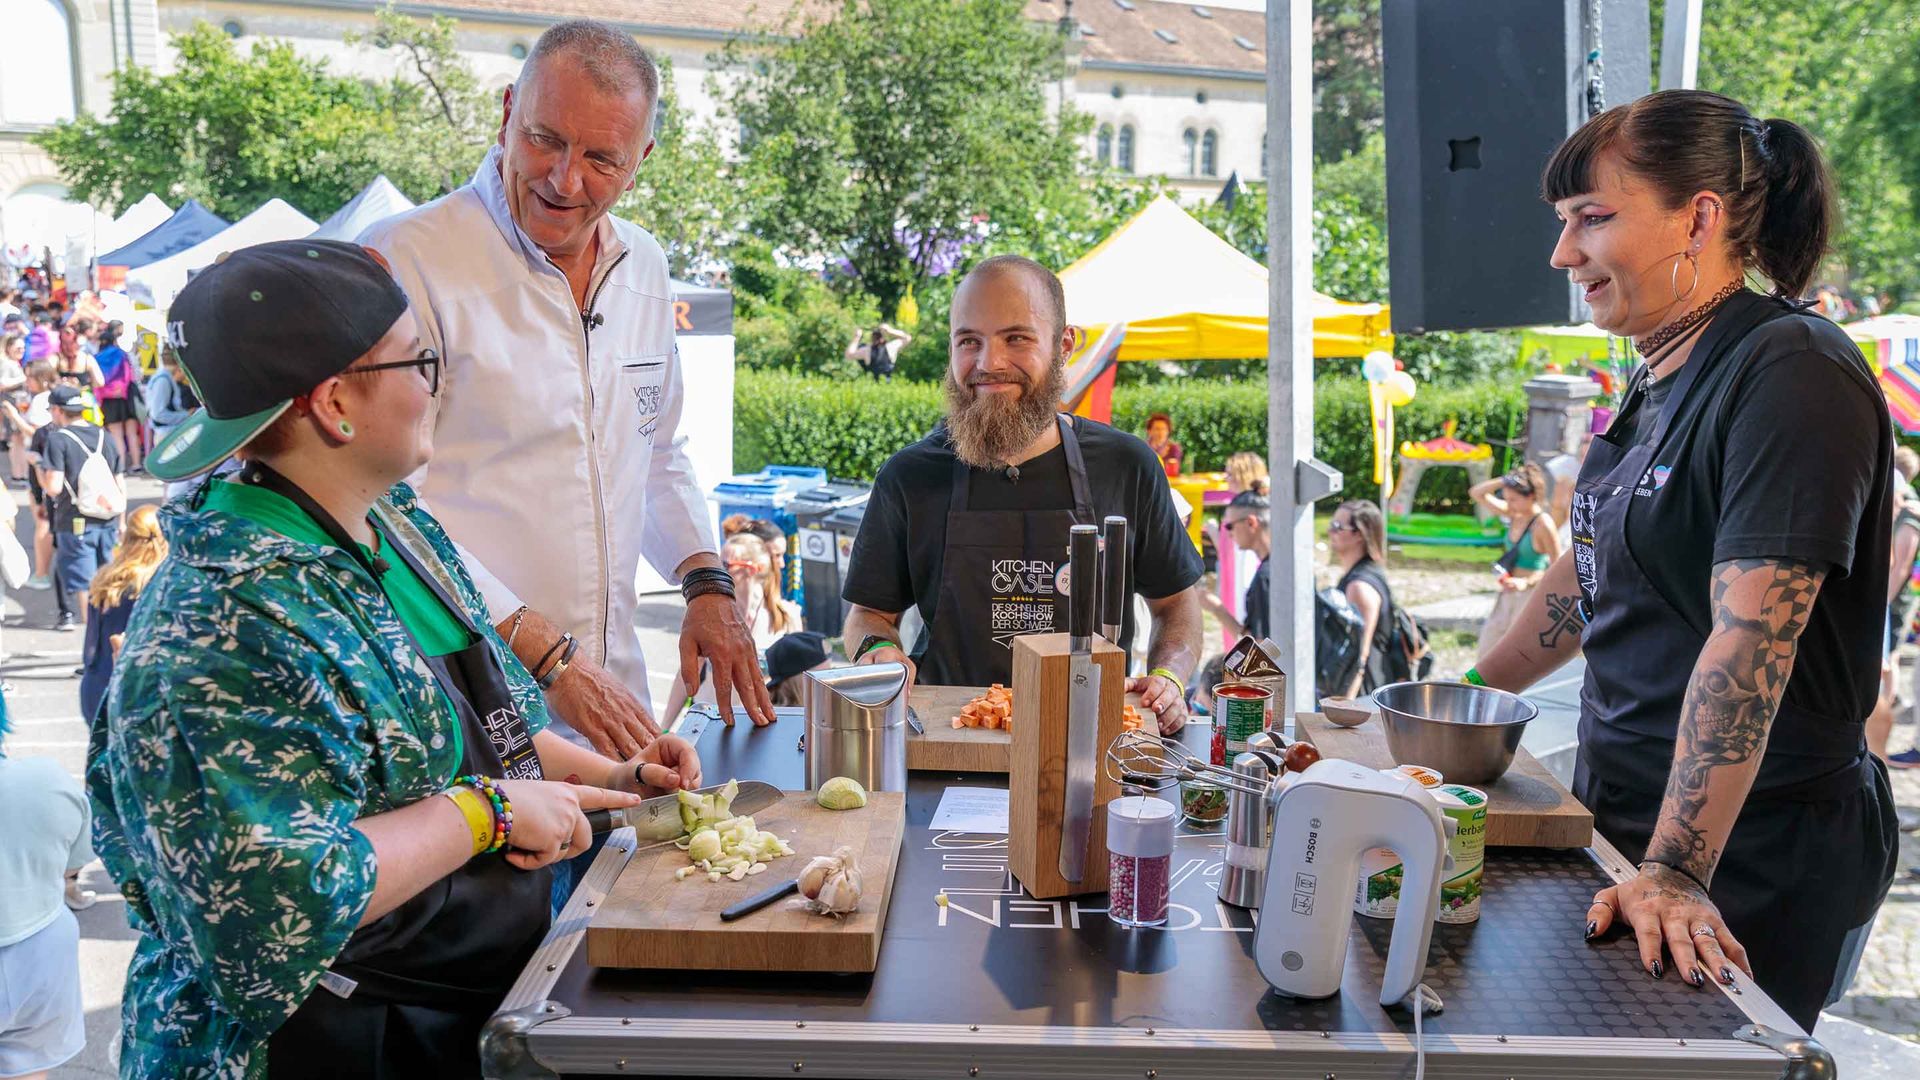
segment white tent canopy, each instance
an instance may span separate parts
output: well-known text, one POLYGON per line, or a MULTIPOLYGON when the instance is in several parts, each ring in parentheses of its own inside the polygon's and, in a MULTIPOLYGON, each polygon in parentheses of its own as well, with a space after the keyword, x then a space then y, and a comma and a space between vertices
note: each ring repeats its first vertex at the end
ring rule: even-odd
POLYGON ((224 230, 195 245, 159 261, 132 270, 128 273, 127 292, 136 300, 158 308, 166 308, 192 273, 212 264, 220 254, 256 244, 304 237, 314 232, 315 222, 279 198, 274 198, 224 230))
POLYGON ((110 252, 134 241, 170 218, 174 211, 156 194, 150 192, 97 232, 93 240, 94 252, 110 252))
POLYGON ((315 239, 354 241, 367 227, 386 218, 413 208, 417 205, 383 174, 378 176, 316 229, 310 237, 315 239))

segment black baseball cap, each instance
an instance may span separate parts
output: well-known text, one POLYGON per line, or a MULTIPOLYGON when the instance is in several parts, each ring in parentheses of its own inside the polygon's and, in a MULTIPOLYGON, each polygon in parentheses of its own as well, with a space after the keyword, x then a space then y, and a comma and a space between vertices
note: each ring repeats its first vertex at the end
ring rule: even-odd
POLYGON ((768 684, 770 688, 787 679, 813 669, 828 659, 825 635, 816 632, 800 631, 784 635, 769 645, 766 651, 766 665, 769 677, 768 684))
POLYGON ((84 412, 92 403, 87 394, 78 388, 70 385, 58 385, 49 392, 48 403, 50 407, 63 409, 70 412, 84 412))
POLYGON ((162 480, 183 480, 214 469, 279 417, 296 398, 343 371, 373 348, 408 309, 406 296, 378 256, 359 245, 337 241, 293 240, 256 245, 227 253, 187 283, 169 309, 166 338, 203 405, 160 442, 147 459, 148 472, 162 480))

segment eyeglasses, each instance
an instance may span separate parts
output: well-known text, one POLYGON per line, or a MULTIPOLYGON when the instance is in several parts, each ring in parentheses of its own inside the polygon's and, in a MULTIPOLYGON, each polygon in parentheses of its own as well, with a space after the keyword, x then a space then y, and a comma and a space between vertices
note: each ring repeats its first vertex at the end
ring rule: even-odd
POLYGON ((1335 520, 1329 522, 1328 529, 1328 533, 1355 532, 1360 531, 1357 525, 1349 523, 1345 523, 1335 520))
POLYGON ((370 374, 386 370, 410 368, 421 368, 423 377, 429 382, 430 396, 437 396, 440 386, 440 379, 443 362, 438 353, 432 348, 423 348, 419 355, 410 360, 392 362, 347 369, 342 375, 359 375, 370 374))

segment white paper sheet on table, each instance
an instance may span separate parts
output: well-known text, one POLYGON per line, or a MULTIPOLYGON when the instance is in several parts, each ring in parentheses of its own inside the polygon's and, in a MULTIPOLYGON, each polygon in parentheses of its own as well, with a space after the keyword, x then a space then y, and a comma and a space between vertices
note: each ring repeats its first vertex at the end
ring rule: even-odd
POLYGON ((1009 833, 1009 793, 1007 789, 953 786, 945 790, 929 826, 932 830, 1003 835, 1009 833))

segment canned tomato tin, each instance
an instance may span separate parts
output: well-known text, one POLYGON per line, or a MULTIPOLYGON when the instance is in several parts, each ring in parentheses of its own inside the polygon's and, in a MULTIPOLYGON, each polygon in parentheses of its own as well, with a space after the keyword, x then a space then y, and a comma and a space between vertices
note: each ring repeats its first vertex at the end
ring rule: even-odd
POLYGON ((1248 738, 1265 729, 1273 692, 1268 688, 1247 683, 1222 683, 1213 688, 1215 744, 1220 747, 1220 758, 1214 764, 1225 764, 1248 750, 1248 738))

